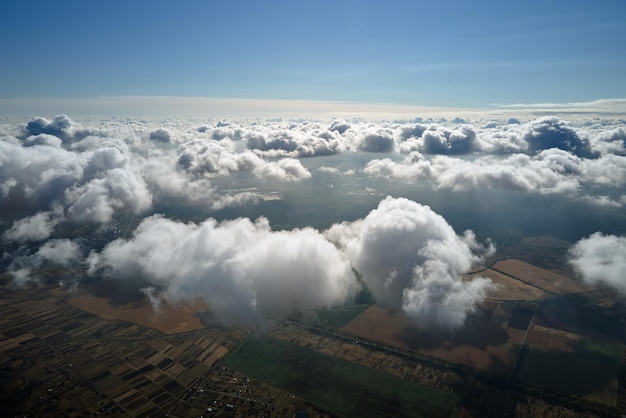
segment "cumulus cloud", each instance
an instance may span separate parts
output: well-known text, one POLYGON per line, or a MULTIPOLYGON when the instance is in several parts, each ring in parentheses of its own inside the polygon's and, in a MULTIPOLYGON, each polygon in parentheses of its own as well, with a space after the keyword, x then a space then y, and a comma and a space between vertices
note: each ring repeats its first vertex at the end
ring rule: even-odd
POLYGON ((430 181, 434 187, 462 190, 475 190, 496 188, 518 190, 531 193, 552 194, 563 194, 576 197, 581 195, 582 186, 603 186, 620 187, 626 183, 626 157, 610 154, 594 159, 581 158, 567 151, 556 148, 552 148, 540 152, 532 156, 520 152, 506 157, 492 156, 485 156, 472 159, 463 159, 444 156, 435 156, 428 160, 421 153, 414 151, 400 161, 389 159, 374 159, 368 162, 362 171, 368 175, 377 177, 422 180, 430 181))
POLYGON ((228 171, 234 171, 238 169, 236 164, 230 166, 227 164, 233 160, 225 158, 226 151, 223 147, 213 141, 194 140, 182 144, 179 148, 179 153, 177 161, 178 166, 189 172, 196 173, 210 174, 228 171))
POLYGON ((331 131, 338 132, 339 134, 343 134, 352 126, 347 121, 343 120, 334 120, 330 125, 328 129, 331 131))
POLYGON ((65 115, 58 115, 51 121, 45 118, 36 118, 28 122, 24 127, 25 137, 36 136, 42 134, 52 135, 59 138, 64 141, 68 141, 72 138, 74 131, 74 125, 71 119, 65 115))
POLYGON ((5 232, 5 238, 18 242, 37 241, 41 241, 50 237, 54 228, 62 219, 62 208, 57 206, 54 211, 39 212, 33 216, 27 217, 14 221, 12 227, 5 232))
POLYGON ((608 154, 622 155, 622 156, 626 155, 626 130, 622 127, 616 127, 616 128, 605 130, 595 133, 591 145, 594 152, 605 155, 608 154))
POLYGON ((96 222, 105 223, 110 220, 115 210, 119 208, 124 208, 136 214, 143 212, 150 208, 152 203, 152 196, 143 179, 131 171, 116 168, 107 171, 107 176, 103 178, 97 178, 82 186, 66 190, 66 198, 72 202, 68 209, 69 218, 77 222, 96 222))
POLYGON ((345 147, 338 132, 324 129, 318 126, 313 127, 306 125, 293 125, 286 129, 282 128, 271 130, 266 129, 247 133, 245 136, 246 147, 251 150, 262 155, 271 156, 310 157, 324 155, 332 155, 343 151, 345 147))
POLYGON ((421 137, 428 128, 428 126, 420 123, 409 125, 400 127, 399 137, 400 141, 404 141, 408 140, 412 138, 417 138, 421 137))
POLYGON ((476 130, 470 125, 464 125, 456 130, 451 130, 445 129, 440 131, 434 130, 428 130, 423 133, 421 151, 425 153, 434 154, 467 154, 477 149, 478 145, 476 130))
POLYGON ((35 255, 35 257, 41 260, 53 263, 58 265, 67 266, 80 259, 80 249, 77 243, 68 239, 56 239, 54 240, 50 240, 41 246, 35 255))
POLYGON ((392 152, 394 149, 395 143, 392 130, 387 129, 370 129, 360 132, 356 148, 360 151, 378 153, 385 153, 392 152))
POLYGON ((164 143, 168 143, 172 141, 172 136, 171 132, 167 129, 163 128, 160 128, 156 130, 151 132, 149 136, 150 140, 156 141, 164 143))
POLYGON ((212 176, 219 175, 223 176, 233 172, 240 171, 252 172, 256 177, 268 180, 289 181, 297 181, 311 177, 310 172, 295 158, 283 158, 276 161, 266 161, 254 153, 249 151, 237 153, 232 153, 213 141, 195 140, 183 144, 179 147, 180 151, 177 161, 178 167, 197 176, 212 176))
POLYGON ((590 284, 596 285, 601 283, 612 287, 626 295, 626 276, 623 275, 626 270, 626 237, 613 235, 607 235, 597 232, 586 238, 583 238, 570 248, 569 253, 569 261, 576 271, 584 281, 590 284))
POLYGON ((476 278, 472 280, 463 280, 462 275, 470 270, 472 264, 481 260, 476 251, 481 249, 472 232, 467 230, 464 236, 458 236, 444 218, 437 214, 428 207, 406 199, 387 197, 362 220, 335 225, 328 230, 326 236, 345 250, 354 267, 358 271, 377 302, 389 308, 403 311, 421 325, 453 329, 463 325, 466 318, 484 298, 492 283, 487 278, 476 278))
POLYGON ((60 147, 62 144, 62 140, 55 136, 47 134, 39 134, 37 135, 30 136, 24 140, 24 146, 27 147, 38 145, 47 145, 53 147, 60 147))
POLYGON ((265 315, 286 315, 293 312, 340 304, 355 294, 359 287, 348 262, 342 254, 318 232, 310 228, 287 231, 272 232, 266 219, 260 217, 255 223, 245 218, 218 223, 211 218, 200 224, 187 224, 155 216, 143 220, 129 240, 119 239, 108 244, 103 251, 90 257, 91 271, 103 270, 108 274, 124 280, 142 279, 159 289, 161 296, 170 301, 204 299, 220 320, 257 321, 265 315))
POLYGON ((528 144, 528 148, 531 153, 536 153, 546 149, 555 148, 565 150, 582 157, 589 157, 592 155, 588 141, 580 137, 576 131, 567 123, 556 116, 546 116, 530 122, 526 126, 523 138, 528 144))
POLYGON ((286 158, 278 161, 274 161, 265 163, 256 167, 253 171, 256 176, 267 180, 290 181, 295 181, 305 179, 311 177, 311 173, 301 164, 299 160, 290 158, 286 158))
POLYGON ((460 237, 443 218, 427 207, 406 199, 387 198, 364 219, 335 225, 323 234, 310 228, 281 231, 272 231, 267 220, 261 217, 254 222, 245 217, 220 223, 210 218, 199 224, 174 221, 157 215, 144 219, 129 239, 116 239, 99 252, 89 256, 90 274, 103 274, 129 281, 136 280, 138 286, 151 287, 151 296, 173 301, 203 299, 220 321, 258 321, 269 315, 283 316, 298 311, 304 311, 341 304, 356 294, 359 285, 352 271, 352 266, 362 275, 364 282, 379 303, 392 309, 401 309, 422 326, 453 329, 462 326, 466 318, 484 298, 491 285, 489 279, 479 278, 467 281, 461 276, 471 269, 472 264, 481 260, 480 254, 493 251, 493 247, 483 248, 470 230, 460 237))
POLYGON ((85 161, 82 156, 58 147, 42 144, 25 147, 16 142, 2 140, 0 144, 0 183, 11 181, 12 185, 9 190, 22 195, 28 200, 28 204, 24 204, 18 209, 22 211, 31 209, 38 210, 48 210, 67 188, 77 183, 83 175, 82 165, 85 161))

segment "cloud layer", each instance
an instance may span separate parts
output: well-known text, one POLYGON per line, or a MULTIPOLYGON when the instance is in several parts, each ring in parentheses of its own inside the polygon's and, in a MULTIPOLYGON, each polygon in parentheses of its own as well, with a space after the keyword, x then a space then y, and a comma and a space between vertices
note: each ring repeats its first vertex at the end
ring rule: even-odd
MULTIPOLYGON (((355 268, 380 305, 403 311, 423 326, 458 328, 483 299, 491 284, 487 279, 464 280, 461 276, 491 248, 479 245, 471 231, 458 235, 446 220, 427 206, 402 198, 385 198, 367 216, 364 210, 350 222, 338 222, 324 231, 304 227, 275 231, 254 205, 288 195, 319 205, 309 208, 281 206, 285 211, 302 212, 302 218, 349 204, 356 194, 373 200, 376 190, 361 183, 394 186, 400 181, 405 185, 461 191, 508 190, 537 195, 555 195, 593 207, 620 209, 626 205, 626 127, 623 120, 592 119, 575 124, 551 115, 532 119, 422 119, 372 122, 360 119, 321 121, 250 120, 93 118, 76 121, 65 115, 0 124, 0 227, 3 265, 21 283, 36 277, 36 269, 48 264, 82 265, 87 258, 92 275, 109 276, 154 288, 150 297, 173 301, 202 297, 219 318, 255 321, 263 317, 340 304, 354 296, 360 285, 351 268, 355 268), (224 223, 207 217, 206 213, 236 207, 250 218, 223 215, 224 223), (186 210, 197 212, 185 222, 186 210)), ((607 260, 608 250, 623 247, 622 238, 596 233, 575 245, 571 252, 572 263, 586 281, 608 283, 623 290, 616 272, 624 266, 617 253, 607 260)))

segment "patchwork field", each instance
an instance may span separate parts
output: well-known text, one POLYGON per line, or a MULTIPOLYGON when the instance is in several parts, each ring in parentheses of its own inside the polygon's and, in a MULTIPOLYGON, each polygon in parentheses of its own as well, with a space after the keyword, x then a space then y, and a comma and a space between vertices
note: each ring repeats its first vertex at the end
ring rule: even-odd
POLYGON ((372 306, 341 329, 344 333, 410 352, 415 352, 446 361, 461 364, 512 380, 516 380, 548 390, 571 395, 612 406, 616 405, 618 378, 624 345, 626 341, 626 326, 621 321, 620 302, 601 289, 593 291, 574 280, 517 260, 498 261, 493 267, 476 274, 491 278, 498 286, 475 314, 469 316, 465 326, 452 333, 425 330, 399 312, 391 312, 379 306, 372 306))
POLYGON ((626 367, 621 365, 626 338, 623 302, 605 289, 588 290, 572 279, 511 259, 477 273, 492 279, 499 286, 458 331, 425 330, 400 312, 391 312, 373 304, 365 297, 347 306, 320 310, 312 317, 283 321, 264 338, 244 337, 250 331, 242 327, 222 328, 207 326, 208 308, 202 304, 161 305, 156 313, 145 294, 125 288, 123 283, 104 280, 83 286, 80 291, 42 289, 0 298, 0 387, 6 392, 1 398, 12 412, 61 413, 73 417, 73 409, 135 416, 168 413, 178 416, 199 416, 215 406, 212 415, 294 415, 303 410, 310 416, 325 416, 324 410, 339 416, 502 416, 526 408, 528 417, 541 410, 546 417, 552 409, 542 396, 534 398, 537 388, 570 400, 575 397, 596 403, 568 404, 567 416, 591 416, 597 405, 626 405, 626 367), (492 411, 494 382, 518 382, 516 400, 505 398, 492 411), (73 404, 72 399, 81 396, 81 387, 89 388, 90 395, 73 404), (470 367, 484 373, 470 373, 466 367, 450 367, 450 362, 470 367), (467 386, 462 383, 466 378, 477 379, 467 386), (224 408, 230 404, 237 412, 224 408))
POLYGON ((414 417, 458 417, 458 399, 452 394, 410 382, 334 357, 267 336, 259 337, 253 334, 227 358, 224 364, 233 369, 282 389, 288 390, 308 401, 339 416, 414 417))

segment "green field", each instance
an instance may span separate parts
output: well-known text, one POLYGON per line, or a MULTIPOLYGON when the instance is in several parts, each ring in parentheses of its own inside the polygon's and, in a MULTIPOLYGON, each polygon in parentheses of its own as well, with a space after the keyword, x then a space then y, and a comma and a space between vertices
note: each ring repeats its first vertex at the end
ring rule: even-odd
POLYGON ((611 406, 616 406, 617 386, 617 381, 623 346, 606 342, 597 342, 583 338, 577 342, 573 352, 565 352, 530 346, 526 352, 519 378, 523 381, 544 388, 574 395, 611 406))
POLYGON ((343 327, 367 309, 371 305, 367 304, 365 305, 355 305, 324 309, 318 310, 316 320, 312 322, 316 325, 337 330, 343 327))
POLYGON ((266 336, 257 336, 253 334, 225 360, 225 365, 235 370, 289 392, 321 408, 339 416, 412 417, 454 417, 458 415, 459 399, 452 394, 401 380, 392 376, 308 349, 266 336))

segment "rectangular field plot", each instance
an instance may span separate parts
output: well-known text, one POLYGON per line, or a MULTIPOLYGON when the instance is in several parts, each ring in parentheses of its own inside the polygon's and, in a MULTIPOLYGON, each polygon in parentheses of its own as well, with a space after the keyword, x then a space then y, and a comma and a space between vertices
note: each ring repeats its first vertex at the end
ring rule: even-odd
POLYGON ((253 335, 225 360, 225 365, 249 376, 290 392, 319 407, 339 416, 414 417, 457 417, 459 400, 452 394, 402 380, 349 362, 266 336, 262 337, 253 335))
POLYGON ((507 260, 499 261, 492 266, 492 270, 511 276, 551 293, 562 295, 564 294, 584 292, 590 289, 579 282, 572 279, 521 261, 516 259, 507 260))
POLYGON ((534 310, 522 307, 515 307, 510 318, 508 323, 508 327, 524 331, 526 331, 531 321, 534 314, 534 310))
POLYGON ((381 307, 373 305, 344 327, 341 332, 374 341, 406 351, 414 351, 446 361, 462 364, 502 376, 508 376, 513 366, 519 347, 523 341, 525 331, 506 326, 512 315, 513 306, 496 302, 487 302, 470 316, 464 326, 452 333, 439 330, 423 330, 401 312, 391 312, 381 307))
POLYGON ((488 298, 496 300, 529 300, 529 301, 542 299, 549 295, 546 292, 538 288, 491 269, 487 269, 477 274, 472 275, 471 277, 475 277, 480 276, 488 278, 496 285, 488 293, 488 298))
POLYGON ((547 389, 574 395, 611 406, 616 406, 617 382, 622 353, 622 346, 605 342, 596 343, 584 337, 571 343, 572 351, 568 352, 535 346, 525 347, 519 360, 523 361, 519 379, 525 382, 547 389))
POLYGON ((339 329, 343 327, 368 308, 371 305, 353 305, 349 306, 344 306, 336 308, 320 309, 322 310, 317 311, 317 321, 312 321, 317 325, 333 329, 339 329))

